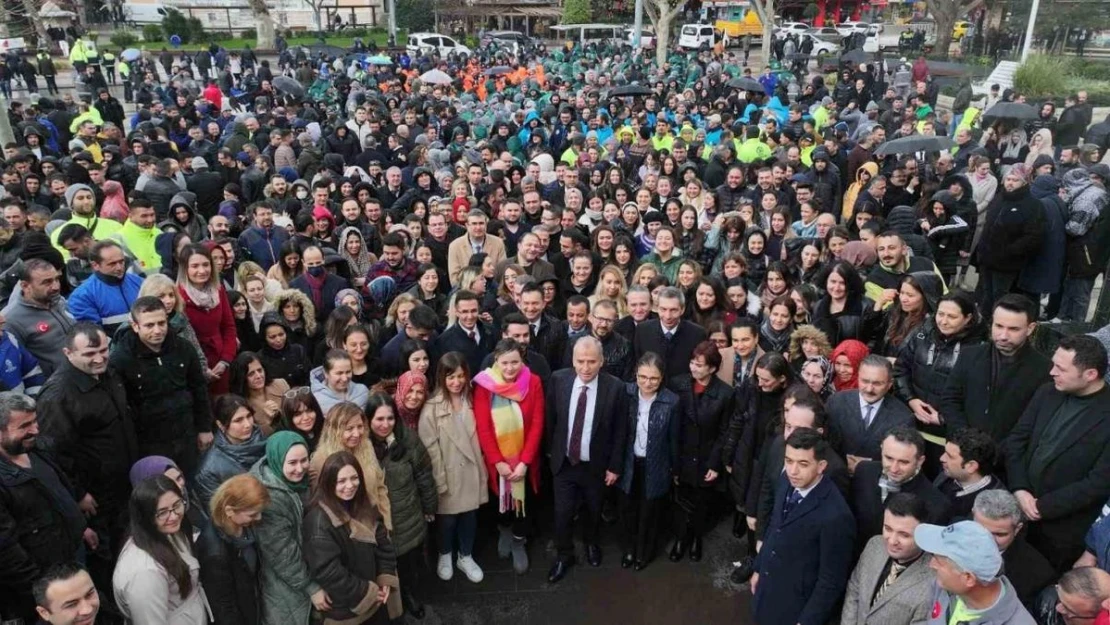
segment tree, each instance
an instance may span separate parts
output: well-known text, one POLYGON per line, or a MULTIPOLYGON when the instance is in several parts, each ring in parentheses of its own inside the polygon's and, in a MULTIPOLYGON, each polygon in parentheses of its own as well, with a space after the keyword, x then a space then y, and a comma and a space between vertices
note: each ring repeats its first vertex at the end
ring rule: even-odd
POLYGON ((46 32, 46 27, 40 14, 44 0, 6 0, 0 6, 0 13, 6 14, 12 25, 16 27, 11 30, 10 36, 23 36, 30 40, 27 46, 32 47, 39 42, 49 42, 46 32))
POLYGON ((395 0, 397 28, 413 32, 429 31, 434 28, 435 18, 435 5, 434 0, 395 0))
POLYGON ((643 0, 643 9, 654 27, 656 35, 656 60, 657 66, 662 67, 666 60, 672 28, 673 21, 684 8, 686 4, 685 0, 643 0))
MULTIPOLYGON (((761 50, 763 61, 766 65, 771 59, 771 47, 773 42, 774 32, 773 33, 774 25, 775 7, 774 0, 751 0, 751 7, 756 13, 760 20, 763 30, 761 41, 761 50)), ((811 4, 806 10, 810 8, 816 9, 816 5, 811 4)))
POLYGON ((273 18, 266 0, 248 0, 248 4, 256 23, 257 33, 256 49, 270 50, 275 48, 275 27, 273 18))
POLYGON ((324 32, 328 25, 325 21, 322 16, 323 9, 328 0, 303 0, 312 10, 313 18, 313 22, 317 32, 322 36, 324 36, 324 32))
POLYGON ((591 18, 591 13, 590 0, 565 0, 563 8, 563 13, 562 22, 565 24, 575 24, 588 23, 591 18))
POLYGON ((947 58, 955 23, 958 19, 985 4, 984 0, 924 0, 935 21, 936 37, 935 51, 947 58))

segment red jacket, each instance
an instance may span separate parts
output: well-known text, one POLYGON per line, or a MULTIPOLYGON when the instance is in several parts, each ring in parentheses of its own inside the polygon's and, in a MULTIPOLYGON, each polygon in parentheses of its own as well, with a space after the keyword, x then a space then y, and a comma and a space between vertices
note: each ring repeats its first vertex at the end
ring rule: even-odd
POLYGON ((218 115, 222 105, 222 99, 223 95, 220 89, 214 84, 212 84, 205 88, 202 94, 204 99, 211 103, 215 108, 215 114, 218 115))
MULTIPOLYGON (((521 459, 528 468, 528 478, 531 482, 535 493, 539 493, 541 471, 537 463, 544 431, 544 422, 545 408, 542 382, 539 377, 533 374, 531 378, 528 393, 520 407, 523 415, 525 441, 521 459)), ((505 461, 499 450, 494 432, 491 411, 492 394, 482 387, 475 384, 473 402, 476 428, 479 441, 488 471, 492 491, 496 494, 499 475, 495 467, 497 463, 505 461)))
MULTIPOLYGON (((207 368, 214 368, 221 360, 229 365, 235 360, 238 349, 238 342, 234 318, 225 289, 221 286, 219 290, 219 304, 211 310, 204 310, 193 303, 184 289, 179 286, 179 291, 185 303, 185 313, 197 336, 199 343, 207 361, 207 368)), ((229 371, 225 372, 220 378, 209 383, 209 392, 212 397, 229 392, 229 371)))

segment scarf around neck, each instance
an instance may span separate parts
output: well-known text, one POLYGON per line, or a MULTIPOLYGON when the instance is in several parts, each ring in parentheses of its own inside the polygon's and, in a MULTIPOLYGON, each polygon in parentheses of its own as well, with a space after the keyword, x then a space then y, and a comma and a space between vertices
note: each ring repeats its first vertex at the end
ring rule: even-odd
POLYGON ((181 287, 192 303, 198 307, 207 311, 212 310, 218 306, 220 301, 219 285, 206 286, 202 288, 195 287, 188 279, 182 281, 181 287))

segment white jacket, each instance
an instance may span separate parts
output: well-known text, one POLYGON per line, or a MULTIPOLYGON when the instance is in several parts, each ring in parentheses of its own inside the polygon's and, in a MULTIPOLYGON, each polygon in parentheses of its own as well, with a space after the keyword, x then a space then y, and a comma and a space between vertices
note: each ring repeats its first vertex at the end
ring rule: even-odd
POLYGON ((122 550, 113 575, 113 588, 115 601, 131 625, 207 625, 210 620, 210 612, 199 578, 199 563, 190 550, 179 538, 173 537, 171 541, 189 567, 192 581, 192 589, 188 597, 181 598, 176 583, 158 563, 146 552, 139 548, 129 538, 122 550))

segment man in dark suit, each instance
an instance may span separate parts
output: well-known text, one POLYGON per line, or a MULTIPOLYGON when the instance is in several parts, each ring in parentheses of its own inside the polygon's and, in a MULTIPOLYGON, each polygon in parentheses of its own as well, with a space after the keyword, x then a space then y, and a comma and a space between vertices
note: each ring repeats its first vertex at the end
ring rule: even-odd
POLYGON ((821 625, 831 620, 846 588, 853 562, 854 525, 850 509, 830 479, 824 479, 829 454, 834 453, 821 435, 811 429, 798 429, 786 440, 785 469, 776 490, 776 502, 763 546, 756 559, 756 572, 751 579, 754 620, 761 625, 821 625))
MULTIPOLYGON (((546 380, 550 377, 552 372, 550 366, 544 357, 530 347, 531 336, 529 323, 521 313, 517 312, 505 317, 502 323, 501 339, 511 339, 527 347, 527 353, 525 359, 525 363, 533 374, 539 376, 541 380, 546 380)), ((493 363, 492 352, 484 356, 479 371, 489 368, 493 363)))
POLYGON ((524 285, 520 294, 519 308, 530 326, 531 340, 531 347, 544 356, 548 363, 554 365, 560 364, 567 337, 565 322, 545 314, 542 288, 537 284, 533 283, 524 285))
POLYGON ((913 414, 907 406, 890 392, 893 385, 893 370, 889 360, 877 355, 869 355, 860 363, 858 376, 859 380, 859 390, 840 391, 829 398, 827 406, 831 428, 836 440, 840 441, 841 451, 845 456, 849 470, 853 471, 861 461, 878 459, 882 441, 891 429, 898 426, 912 426, 914 419, 913 414))
POLYGON ((542 258, 544 250, 538 235, 532 232, 527 232, 520 239, 516 256, 510 257, 498 264, 498 275, 503 274, 503 268, 510 264, 516 264, 521 266, 527 274, 535 278, 537 282, 550 278, 555 278, 554 266, 542 258))
POLYGON ((610 300, 599 300, 589 314, 589 323, 586 334, 571 338, 564 356, 564 366, 572 366, 573 347, 582 336, 592 336, 602 343, 604 360, 603 370, 621 380, 631 380, 633 371, 632 347, 629 341, 612 330, 618 319, 616 304, 610 300))
POLYGON ((1023 532, 1025 520, 1016 497, 1004 488, 980 492, 972 507, 972 519, 990 532, 1003 556, 1004 571, 1025 606, 1034 606, 1039 593, 1057 578, 1056 571, 1044 556, 1026 541, 1023 532))
POLYGON ((558 557, 549 574, 549 582, 556 583, 564 577, 575 562, 573 536, 574 518, 580 508, 584 509, 584 540, 588 564, 596 568, 601 565, 601 552, 598 541, 604 490, 616 482, 622 469, 627 425, 624 382, 602 371, 603 353, 601 343, 592 337, 583 337, 575 347, 573 368, 555 372, 547 386, 547 434, 554 485, 556 546, 558 557))
POLYGON ((434 379, 434 369, 439 357, 449 352, 454 351, 461 353, 466 360, 471 376, 475 375, 480 369, 484 357, 492 352, 496 339, 491 329, 479 321, 479 298, 474 292, 460 289, 455 295, 454 307, 457 321, 435 340, 433 348, 432 376, 434 379))
POLYGON ((692 322, 682 319, 685 306, 685 297, 681 289, 674 287, 665 287, 660 291, 658 306, 659 320, 642 323, 637 327, 633 344, 635 361, 648 352, 653 352, 662 357, 665 363, 664 383, 668 383, 674 377, 688 372, 689 364, 694 348, 707 337, 705 330, 692 322))
POLYGON ((927 520, 927 511, 923 501, 910 493, 896 493, 886 501, 882 535, 872 537, 868 542, 850 578, 840 619, 841 625, 908 625, 927 621, 931 607, 930 600, 934 575, 928 566, 929 558, 914 541, 914 529, 927 520))
POLYGON ((1096 338, 1085 335, 1072 335, 1062 339, 1052 358, 1052 385, 1046 384, 1038 390, 1011 433, 1007 443, 1008 481, 1030 523, 1028 542, 1044 553, 1059 572, 1067 570, 1083 552, 1085 533, 1110 495, 1110 393, 1104 380, 1107 367, 1107 351, 1096 338))
POLYGON ((911 426, 898 426, 888 432, 881 445, 881 461, 872 460, 860 462, 857 466, 852 479, 852 495, 850 500, 856 521, 858 543, 861 550, 870 537, 881 533, 885 502, 892 493, 905 492, 914 494, 925 502, 929 511, 929 521, 936 524, 946 524, 950 517, 950 505, 947 498, 933 485, 921 471, 925 458, 925 439, 911 426))
POLYGON ((630 288, 626 297, 629 314, 621 318, 614 326, 614 331, 625 338, 631 343, 634 339, 637 327, 642 323, 657 318, 657 314, 651 310, 651 295, 646 287, 635 285, 630 288))
POLYGON ((986 432, 1001 446, 1038 388, 1049 380, 1050 360, 1034 349, 1029 340, 1035 329, 1037 316, 1035 304, 1026 297, 1018 294, 1007 294, 998 299, 994 307, 991 328, 992 342, 971 347, 962 353, 947 379, 938 409, 950 432, 959 427, 971 426, 986 432))

